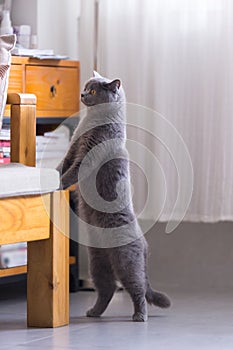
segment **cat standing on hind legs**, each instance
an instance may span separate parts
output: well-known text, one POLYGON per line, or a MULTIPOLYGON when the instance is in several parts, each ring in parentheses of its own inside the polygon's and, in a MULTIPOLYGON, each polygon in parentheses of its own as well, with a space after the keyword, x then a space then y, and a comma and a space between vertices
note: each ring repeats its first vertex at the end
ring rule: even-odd
POLYGON ((103 314, 112 298, 116 289, 116 281, 119 280, 130 295, 134 306, 133 321, 147 321, 147 303, 166 308, 170 306, 170 300, 165 294, 154 291, 150 285, 147 270, 147 243, 137 221, 133 208, 130 189, 130 179, 128 154, 125 146, 126 138, 126 130, 125 95, 119 79, 111 81, 96 74, 87 82, 81 95, 81 100, 87 107, 86 115, 81 121, 75 132, 69 149, 63 160, 58 167, 61 177, 61 187, 66 188, 77 182, 77 212, 80 222, 80 231, 85 232, 88 237, 88 249, 91 275, 98 294, 95 305, 87 313, 88 317, 98 317, 103 314))

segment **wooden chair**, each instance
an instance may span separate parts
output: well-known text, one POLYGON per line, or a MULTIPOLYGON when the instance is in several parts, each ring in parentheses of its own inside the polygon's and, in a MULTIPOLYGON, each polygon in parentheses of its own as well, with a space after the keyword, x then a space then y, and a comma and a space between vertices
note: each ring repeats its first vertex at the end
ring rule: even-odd
MULTIPOLYGON (((53 191, 49 193, 32 195, 24 194, 0 197, 0 245, 22 242, 28 242, 27 288, 27 325, 34 327, 55 327, 69 324, 69 224, 68 191, 53 191), (45 202, 49 207, 49 214, 46 209, 45 202)), ((35 140, 36 130, 36 99, 34 95, 24 94, 9 94, 7 103, 11 105, 11 161, 31 167, 35 166, 35 156, 36 144, 35 140)), ((17 268, 0 270, 0 277, 17 273, 17 268)), ((0 182, 1 180, 1 165, 0 167, 0 182)))

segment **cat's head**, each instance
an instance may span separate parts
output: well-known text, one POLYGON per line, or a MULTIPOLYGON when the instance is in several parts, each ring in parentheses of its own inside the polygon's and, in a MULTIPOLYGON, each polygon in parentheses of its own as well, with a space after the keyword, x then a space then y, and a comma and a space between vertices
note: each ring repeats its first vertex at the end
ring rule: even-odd
POLYGON ((94 71, 94 76, 88 80, 84 87, 84 89, 81 94, 81 101, 88 107, 100 104, 106 103, 119 102, 125 102, 125 97, 121 82, 119 79, 111 80, 103 77, 98 73, 94 71))

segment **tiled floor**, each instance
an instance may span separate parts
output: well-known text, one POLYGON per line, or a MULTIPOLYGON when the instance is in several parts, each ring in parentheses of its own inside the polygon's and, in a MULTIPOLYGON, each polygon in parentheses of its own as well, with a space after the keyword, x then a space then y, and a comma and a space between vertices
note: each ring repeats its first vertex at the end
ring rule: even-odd
POLYGON ((174 303, 170 310, 161 310, 153 307, 149 308, 149 319, 147 323, 135 323, 131 322, 132 305, 128 296, 125 292, 118 292, 103 317, 99 319, 85 318, 85 310, 93 304, 95 297, 95 292, 80 292, 70 295, 71 305, 70 326, 54 329, 26 329, 26 300, 24 291, 18 292, 12 289, 12 293, 6 291, 0 295, 0 350, 11 349, 21 350, 38 349, 77 349, 86 350, 105 349, 134 350, 139 349, 178 350, 205 350, 233 350, 233 294, 229 293, 204 294, 190 293, 185 294, 175 293, 170 293, 174 303))

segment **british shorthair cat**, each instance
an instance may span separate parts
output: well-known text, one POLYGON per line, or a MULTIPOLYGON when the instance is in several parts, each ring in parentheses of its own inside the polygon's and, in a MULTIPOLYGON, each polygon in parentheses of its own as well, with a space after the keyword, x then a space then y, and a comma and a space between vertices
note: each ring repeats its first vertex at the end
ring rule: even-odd
POLYGON ((81 95, 81 100, 87 108, 86 115, 81 121, 74 133, 69 150, 58 167, 61 177, 61 187, 66 188, 73 184, 77 183, 77 215, 86 228, 87 235, 90 235, 90 243, 88 249, 91 275, 98 294, 96 303, 86 314, 90 317, 99 317, 106 309, 116 289, 116 281, 120 281, 123 286, 130 295, 134 305, 134 313, 132 317, 134 321, 147 321, 147 303, 163 308, 170 307, 170 300, 165 294, 155 291, 151 287, 148 275, 147 266, 148 246, 137 220, 133 207, 130 188, 129 158, 126 148, 126 101, 124 91, 120 79, 111 80, 104 78, 94 71, 94 76, 87 82, 81 95))

